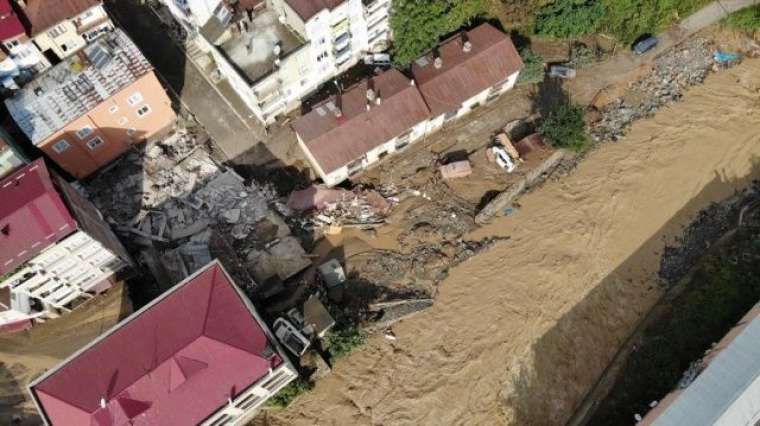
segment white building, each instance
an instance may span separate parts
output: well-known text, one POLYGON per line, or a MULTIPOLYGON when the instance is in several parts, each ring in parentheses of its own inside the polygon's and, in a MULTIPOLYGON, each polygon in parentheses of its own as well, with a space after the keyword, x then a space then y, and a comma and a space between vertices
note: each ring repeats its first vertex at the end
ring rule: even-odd
POLYGON ((458 119, 478 107, 494 100, 507 91, 514 87, 523 63, 509 36, 489 24, 482 24, 472 30, 458 34, 440 44, 435 54, 431 53, 417 59, 412 65, 412 75, 432 113, 428 132, 436 131, 446 123, 458 119))
POLYGON ((106 12, 101 0, 72 0, 62 1, 40 0, 17 0, 28 22, 28 31, 29 35, 39 50, 50 60, 56 62, 72 54, 94 40, 102 34, 113 30, 114 26, 106 12))
MULTIPOLYGON (((184 26, 196 48, 206 54, 211 67, 215 68, 217 76, 229 85, 256 117, 266 124, 273 123, 277 117, 298 107, 303 99, 322 84, 356 64, 368 52, 381 51, 387 48, 390 32, 389 26, 390 0, 376 0, 367 4, 361 0, 291 0, 241 1, 232 6, 220 0, 163 0, 177 20, 184 26)), ((194 56, 198 60, 203 61, 202 57, 194 56)))
POLYGON ((0 42, 2 46, 0 53, 0 84, 9 89, 14 89, 18 87, 18 82, 28 81, 36 74, 48 68, 50 64, 41 53, 27 35, 24 27, 16 12, 8 0, 0 0, 0 42))
POLYGON ((464 116, 480 105, 493 101, 514 86, 523 64, 509 36, 488 24, 483 24, 472 30, 447 40, 436 49, 437 56, 428 55, 417 60, 412 67, 413 81, 409 80, 396 70, 391 70, 349 89, 338 98, 333 98, 315 108, 294 123, 300 146, 316 172, 326 185, 331 186, 357 175, 369 167, 425 135, 435 132, 448 122, 464 116))
POLYGON ((330 98, 296 121, 293 126, 296 132, 300 146, 316 172, 325 184, 332 186, 357 175, 389 155, 401 150, 425 135, 428 125, 429 111, 422 97, 412 81, 396 70, 390 70, 358 84, 339 96, 330 98))
POLYGON ((11 174, 0 182, 0 246, 0 330, 17 330, 27 328, 35 322, 43 322, 67 312, 120 282, 116 274, 130 266, 129 256, 94 206, 59 177, 50 175, 42 160, 38 160, 11 174))

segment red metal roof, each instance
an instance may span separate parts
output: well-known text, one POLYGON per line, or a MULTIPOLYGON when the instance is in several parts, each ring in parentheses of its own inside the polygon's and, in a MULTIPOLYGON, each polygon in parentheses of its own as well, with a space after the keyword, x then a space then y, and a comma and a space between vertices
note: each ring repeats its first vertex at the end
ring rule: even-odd
POLYGON ((36 35, 66 20, 74 17, 94 6, 102 4, 101 0, 26 0, 26 7, 23 11, 27 17, 31 27, 30 32, 32 36, 36 35))
POLYGON ((24 167, 0 181, 0 275, 13 271, 17 267, 29 260, 51 245, 62 239, 77 229, 77 224, 53 184, 44 162, 40 159, 24 167))
POLYGON ((363 81, 342 94, 340 99, 333 97, 307 114, 295 121, 293 127, 322 169, 327 174, 362 156, 366 153, 398 136, 429 117, 429 111, 420 93, 410 80, 396 70, 390 70, 368 80, 363 81), (367 111, 367 90, 371 87, 382 101, 380 105, 373 104, 367 111), (340 119, 326 106, 330 103, 340 109, 342 113, 340 119))
POLYGON ((274 350, 268 359, 265 354, 269 343, 267 336, 220 265, 215 262, 122 322, 30 387, 51 425, 190 425, 197 424, 226 404, 229 398, 234 397, 268 374, 269 369, 280 365, 283 361, 274 350))
POLYGON ((412 73, 433 116, 458 109, 462 103, 492 86, 502 81, 522 68, 523 63, 509 36, 489 24, 482 24, 474 29, 467 32, 467 39, 471 44, 471 49, 468 53, 463 50, 464 39, 461 34, 443 42, 437 49, 443 65, 439 68, 435 68, 432 54, 412 64, 412 73))
POLYGON ((9 0, 0 0, 0 41, 4 41, 16 37, 25 33, 25 29, 9 3, 9 0))

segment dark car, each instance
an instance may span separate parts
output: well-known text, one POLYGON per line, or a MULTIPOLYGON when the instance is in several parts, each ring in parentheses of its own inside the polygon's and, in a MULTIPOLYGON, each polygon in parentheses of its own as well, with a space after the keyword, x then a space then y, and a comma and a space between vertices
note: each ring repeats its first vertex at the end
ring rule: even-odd
POLYGON ((650 36, 643 39, 634 44, 633 48, 634 54, 640 55, 645 53, 655 47, 658 43, 658 39, 654 36, 650 36))

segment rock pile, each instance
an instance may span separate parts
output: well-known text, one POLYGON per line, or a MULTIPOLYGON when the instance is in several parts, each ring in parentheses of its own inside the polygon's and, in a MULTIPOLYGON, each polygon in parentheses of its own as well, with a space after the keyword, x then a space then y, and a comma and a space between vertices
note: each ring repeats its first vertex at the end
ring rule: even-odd
POLYGON ((628 92, 634 95, 631 100, 621 98, 602 109, 602 119, 591 128, 591 134, 596 142, 615 141, 623 137, 632 122, 638 119, 651 116, 658 110, 664 106, 680 99, 688 87, 703 83, 706 77, 715 65, 712 54, 713 50, 707 40, 698 37, 690 39, 678 48, 664 54, 655 60, 654 67, 651 73, 631 85, 628 92))

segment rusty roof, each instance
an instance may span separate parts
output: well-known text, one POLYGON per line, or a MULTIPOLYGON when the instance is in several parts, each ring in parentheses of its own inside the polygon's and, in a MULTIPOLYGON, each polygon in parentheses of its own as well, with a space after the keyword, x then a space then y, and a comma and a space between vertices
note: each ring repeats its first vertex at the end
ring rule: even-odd
POLYGON ((319 164, 323 171, 327 174, 359 158, 367 152, 398 136, 429 117, 429 111, 420 93, 410 80, 396 70, 391 70, 372 78, 362 81, 342 94, 340 98, 332 97, 295 122, 293 126, 303 142, 319 164), (367 91, 371 86, 382 100, 380 105, 373 103, 369 112, 367 108, 367 91), (334 111, 342 110, 342 116, 338 119, 334 111))
POLYGON ((346 0, 286 0, 286 3, 302 18, 304 22, 307 21, 322 10, 327 9, 332 10, 341 4, 346 0))
POLYGON ((72 18, 92 7, 103 3, 99 0, 27 0, 24 13, 28 19, 30 26, 30 34, 34 36, 67 19, 72 18))
POLYGON ((463 50, 464 34, 459 34, 443 42, 438 48, 438 53, 443 62, 440 68, 435 68, 432 54, 418 59, 412 64, 412 73, 418 84, 421 92, 431 111, 433 116, 458 109, 463 102, 508 77, 522 68, 523 63, 509 36, 489 24, 483 24, 465 33, 471 45, 471 49, 468 53, 463 50))

